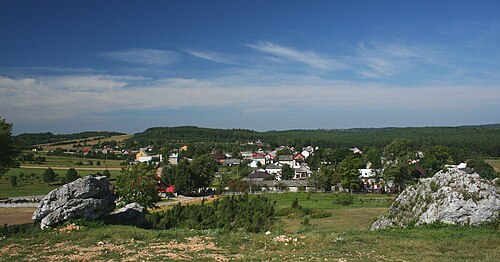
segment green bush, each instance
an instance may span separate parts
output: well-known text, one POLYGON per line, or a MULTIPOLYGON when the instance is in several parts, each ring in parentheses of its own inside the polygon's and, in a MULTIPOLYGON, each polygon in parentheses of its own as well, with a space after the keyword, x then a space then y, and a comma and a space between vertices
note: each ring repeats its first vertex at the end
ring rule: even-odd
POLYGON ((17 176, 10 176, 10 186, 13 187, 17 187, 18 183, 17 185, 17 176))
POLYGON ((152 228, 161 229, 181 228, 202 229, 221 229, 235 231, 241 230, 256 233, 269 230, 274 223, 275 218, 274 209, 274 205, 268 198, 260 196, 251 198, 247 195, 243 196, 236 196, 227 197, 221 200, 216 200, 210 205, 205 205, 203 201, 200 205, 191 205, 183 206, 179 204, 165 212, 148 214, 147 220, 152 228))
POLYGON ((314 209, 316 210, 312 210, 309 216, 310 216, 311 219, 317 219, 330 217, 333 215, 330 212, 318 209, 314 209))
POLYGON ((435 181, 431 181, 430 184, 430 188, 432 192, 437 192, 439 189, 439 187, 435 181))
POLYGON ((334 204, 338 204, 343 206, 352 205, 354 202, 354 198, 351 194, 342 193, 335 195, 333 202, 334 204))

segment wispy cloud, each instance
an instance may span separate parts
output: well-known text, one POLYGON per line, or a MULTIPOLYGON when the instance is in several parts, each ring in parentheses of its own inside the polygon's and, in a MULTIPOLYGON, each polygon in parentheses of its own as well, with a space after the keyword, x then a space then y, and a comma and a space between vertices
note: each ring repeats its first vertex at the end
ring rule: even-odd
POLYGON ((183 78, 168 78, 155 81, 143 81, 132 76, 81 76, 20 78, 0 77, 0 111, 15 122, 29 119, 33 122, 48 120, 53 121, 61 121, 72 118, 92 118, 104 113, 119 112, 123 110, 165 110, 188 109, 192 110, 223 109, 237 110, 241 112, 278 112, 293 105, 298 105, 312 111, 357 109, 362 110, 426 110, 459 110, 465 108, 469 110, 480 109, 486 106, 495 107, 500 97, 500 89, 488 86, 464 85, 460 86, 443 84, 438 86, 426 85, 411 88, 378 84, 359 83, 347 81, 337 81, 290 75, 274 75, 272 79, 267 78, 265 82, 251 73, 250 79, 220 78, 193 79, 183 78), (443 96, 454 103, 442 102, 443 96), (39 114, 41 108, 45 114, 39 114))
POLYGON ((364 43, 359 43, 354 56, 350 60, 357 64, 352 68, 357 68, 358 74, 370 78, 375 78, 390 77, 409 70, 417 69, 421 70, 430 65, 443 67, 444 64, 436 51, 423 48, 424 47, 414 47, 398 43, 386 43, 374 42, 364 43))
POLYGON ((119 50, 103 52, 99 53, 99 56, 109 59, 124 62, 143 65, 150 66, 156 66, 169 65, 175 63, 178 59, 178 54, 172 51, 156 49, 122 49, 124 50, 119 50))
POLYGON ((230 59, 222 54, 217 52, 207 51, 200 51, 189 49, 185 49, 184 51, 192 56, 207 60, 214 62, 228 64, 236 64, 230 59))
POLYGON ((325 56, 320 55, 312 51, 300 51, 293 48, 268 42, 260 42, 256 44, 246 44, 246 46, 252 48, 256 50, 273 56, 282 59, 290 61, 299 62, 318 69, 331 70, 335 70, 347 67, 344 63, 330 59, 325 56))

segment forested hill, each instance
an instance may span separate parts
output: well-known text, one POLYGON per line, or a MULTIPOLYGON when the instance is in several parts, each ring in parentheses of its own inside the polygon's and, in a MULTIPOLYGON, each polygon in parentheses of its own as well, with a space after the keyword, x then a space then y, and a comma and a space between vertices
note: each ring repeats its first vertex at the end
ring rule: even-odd
POLYGON ((200 142, 232 142, 253 141, 259 139, 263 142, 272 146, 287 145, 299 147, 309 145, 324 147, 359 147, 374 146, 382 148, 396 138, 406 138, 413 141, 416 149, 425 144, 446 146, 495 157, 500 156, 500 125, 494 125, 450 127, 419 127, 397 128, 372 128, 304 130, 270 131, 263 132, 241 129, 216 129, 187 126, 181 127, 160 127, 150 128, 140 133, 135 134, 131 139, 143 145, 148 144, 160 145, 166 142, 181 142, 185 143, 200 142))
POLYGON ((14 143, 17 147, 22 148, 28 148, 34 145, 46 143, 53 143, 61 141, 73 140, 78 139, 83 139, 91 137, 109 137, 117 135, 124 135, 124 133, 103 131, 88 131, 84 132, 70 134, 54 134, 50 132, 42 133, 26 133, 17 135, 13 137, 14 143))
POLYGON ((204 128, 193 126, 180 126, 178 127, 157 127, 149 128, 143 132, 134 134, 132 139, 142 144, 153 143, 159 141, 182 141, 186 143, 191 142, 222 142, 249 141, 261 138, 262 134, 253 130, 241 129, 222 129, 204 128))

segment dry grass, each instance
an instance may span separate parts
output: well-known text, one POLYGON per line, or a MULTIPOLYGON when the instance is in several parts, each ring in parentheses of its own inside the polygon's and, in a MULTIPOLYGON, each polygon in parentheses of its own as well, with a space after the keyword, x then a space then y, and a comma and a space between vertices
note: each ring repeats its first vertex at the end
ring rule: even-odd
POLYGON ((487 159, 489 160, 484 160, 493 167, 496 172, 500 172, 500 159, 487 159))
POLYGON ((32 223, 31 217, 34 212, 36 209, 36 207, 21 207, 19 208, 0 208, 0 226, 7 224, 8 225, 19 224, 32 223))

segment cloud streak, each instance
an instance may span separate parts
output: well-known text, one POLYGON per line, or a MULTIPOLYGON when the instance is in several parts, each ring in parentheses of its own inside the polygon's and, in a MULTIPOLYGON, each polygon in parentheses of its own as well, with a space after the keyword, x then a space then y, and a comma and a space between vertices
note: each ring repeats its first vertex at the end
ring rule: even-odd
POLYGON ((246 46, 251 48, 255 50, 284 60, 298 62, 318 69, 329 70, 336 70, 341 69, 347 67, 341 62, 337 61, 327 58, 312 51, 301 51, 288 47, 276 44, 269 42, 260 42, 256 44, 246 44, 246 46))
POLYGON ((189 54, 195 57, 199 58, 218 63, 229 64, 236 64, 230 59, 224 56, 223 54, 215 52, 209 51, 198 51, 189 49, 185 49, 184 51, 189 54))
POLYGON ((123 62, 148 66, 161 66, 170 65, 174 63, 178 60, 178 54, 172 51, 156 49, 137 49, 127 49, 111 51, 103 52, 99 53, 99 56, 108 59, 123 62))

